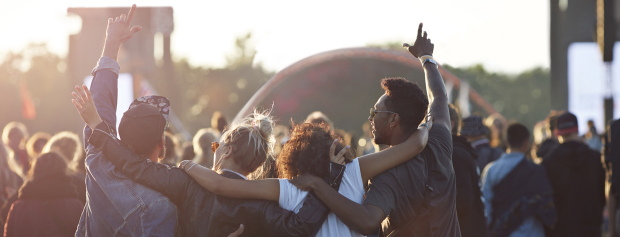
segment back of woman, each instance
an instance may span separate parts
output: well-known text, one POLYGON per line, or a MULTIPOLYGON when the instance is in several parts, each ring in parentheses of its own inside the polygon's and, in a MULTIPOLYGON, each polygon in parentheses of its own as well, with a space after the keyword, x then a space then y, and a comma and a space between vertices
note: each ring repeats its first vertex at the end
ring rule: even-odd
MULTIPOLYGON (((285 144, 281 153, 277 160, 277 164, 280 180, 280 195, 279 202, 280 206, 286 209, 298 212, 309 192, 300 190, 288 181, 300 174, 307 173, 320 177, 324 179, 329 177, 330 152, 330 147, 337 136, 334 132, 330 130, 328 123, 303 123, 294 125, 290 140, 285 144)), ((351 160, 355 157, 351 152, 345 154, 347 164, 343 176, 338 192, 347 198, 359 204, 362 203, 365 192, 358 159, 351 160)), ((316 236, 364 236, 359 233, 349 228, 332 212, 331 212, 319 231, 316 236)), ((345 146, 339 144, 336 150, 340 151, 345 146)))
POLYGON ((53 152, 42 154, 34 163, 28 174, 28 179, 19 190, 18 200, 12 206, 6 221, 4 232, 4 236, 74 236, 82 211, 83 204, 78 198, 78 194, 75 188, 71 183, 71 178, 66 174, 67 170, 67 164, 61 156, 53 152))

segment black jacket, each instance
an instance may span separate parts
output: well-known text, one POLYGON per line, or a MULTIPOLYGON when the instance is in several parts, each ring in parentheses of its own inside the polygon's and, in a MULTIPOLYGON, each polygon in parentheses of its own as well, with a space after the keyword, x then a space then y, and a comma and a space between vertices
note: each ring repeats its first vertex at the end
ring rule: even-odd
POLYGON ((542 163, 547 170, 547 174, 554 191, 554 196, 558 218, 558 221, 554 229, 547 231, 547 236, 600 236, 603 213, 603 209, 605 205, 605 174, 601 160, 601 154, 591 149, 584 143, 574 141, 570 141, 559 145, 542 163))
MULTIPOLYGON (((179 212, 177 236, 227 236, 238 228, 241 223, 245 226, 242 236, 312 236, 319 230, 330 211, 314 194, 310 193, 305 200, 303 206, 297 214, 293 212, 280 208, 277 202, 258 200, 242 200, 218 196, 203 188, 181 169, 150 161, 132 153, 118 142, 115 136, 101 131, 108 131, 104 122, 93 133, 89 142, 102 152, 107 159, 115 165, 117 169, 135 181, 167 196, 177 207, 179 212)), ((226 172, 222 175, 229 178, 242 178, 235 174, 226 172)), ((335 179, 341 181, 342 175, 335 175, 335 179)), ((336 170, 342 170, 345 166, 339 166, 336 170)))
POLYGON ((457 191, 456 198, 456 205, 457 213, 462 237, 484 237, 489 235, 484 214, 484 205, 481 198, 481 193, 479 183, 479 170, 475 160, 478 156, 477 152, 464 137, 453 135, 453 146, 452 161, 456 179, 456 187, 457 191))

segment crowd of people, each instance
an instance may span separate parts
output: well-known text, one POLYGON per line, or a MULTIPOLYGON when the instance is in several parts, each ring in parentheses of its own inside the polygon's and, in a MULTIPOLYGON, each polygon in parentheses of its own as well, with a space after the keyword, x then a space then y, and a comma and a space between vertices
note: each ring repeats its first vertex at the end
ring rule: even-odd
POLYGON ((341 130, 324 114, 318 111, 311 113, 306 120, 288 125, 276 125, 269 111, 255 111, 241 121, 230 124, 221 113, 214 114, 211 128, 200 129, 191 141, 182 141, 168 126, 170 102, 166 97, 153 95, 141 97, 133 101, 116 128, 117 82, 119 71, 118 52, 122 44, 142 28, 129 26, 136 9, 134 4, 128 14, 109 19, 103 52, 92 72, 94 78, 90 87, 76 86, 72 102, 85 123, 83 137, 67 131, 52 135, 40 131, 30 137, 26 125, 13 121, 4 127, 0 149, 0 196, 5 236, 448 236, 602 236, 604 232, 617 237, 619 181, 613 174, 613 164, 620 161, 620 153, 612 148, 620 146, 620 122, 616 121, 601 135, 590 121, 589 132, 580 137, 577 116, 567 111, 553 112, 531 130, 517 122, 507 123, 501 115, 460 117, 459 109, 449 103, 444 84, 432 55, 434 47, 420 23, 414 45, 402 45, 420 61, 425 73, 426 91, 403 78, 384 78, 379 83, 385 92, 371 108, 368 123, 363 126, 364 136, 359 139, 341 130), (608 228, 603 227, 605 206, 608 212, 608 228))

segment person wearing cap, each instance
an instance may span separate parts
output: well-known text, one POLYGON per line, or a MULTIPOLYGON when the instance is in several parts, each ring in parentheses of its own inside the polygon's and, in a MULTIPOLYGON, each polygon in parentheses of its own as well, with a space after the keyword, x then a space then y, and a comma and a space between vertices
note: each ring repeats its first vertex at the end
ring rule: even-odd
MULTIPOLYGON (((165 97, 158 96, 142 97, 133 102, 121 121, 119 128, 120 142, 115 135, 115 116, 118 70, 120 65, 116 62, 118 47, 108 49, 108 38, 98 66, 94 71, 94 77, 91 87, 93 91, 92 96, 86 86, 77 89, 72 102, 87 125, 85 129, 85 138, 90 156, 87 161, 87 186, 96 192, 89 191, 90 207, 85 207, 76 236, 218 236, 237 235, 242 231, 244 236, 311 236, 319 230, 330 210, 313 195, 308 196, 298 213, 283 209, 275 202, 220 197, 203 188, 187 174, 194 166, 183 169, 156 162, 164 153, 164 135, 170 103, 165 97)), ((213 143, 212 150, 215 154, 215 167, 221 171, 221 175, 233 179, 244 179, 259 168, 271 154, 273 145, 272 132, 273 120, 268 114, 254 113, 252 117, 226 131, 218 143, 213 143)), ((126 22, 123 15, 115 21, 109 20, 107 37, 120 42, 127 40, 135 30, 130 30, 129 23, 135 9, 133 5, 126 22)), ((333 175, 329 182, 339 184, 344 166, 335 164, 329 168, 333 175)))
MULTIPOLYGON (((75 236, 174 236, 177 224, 177 208, 167 197, 158 192, 137 183, 120 173, 116 167, 104 157, 103 153, 90 142, 94 127, 84 126, 84 142, 87 156, 85 164, 86 168, 86 180, 87 200, 80 219, 75 236)), ((111 136, 116 137, 116 114, 118 86, 118 76, 120 67, 117 61, 118 52, 122 43, 142 28, 136 26, 130 29, 130 23, 135 11, 134 4, 126 18, 124 14, 115 19, 109 18, 108 23, 103 53, 92 73, 94 77, 91 84, 92 95, 89 95, 96 105, 100 120, 109 130, 114 131, 111 136)), ((128 147, 141 156, 142 161, 157 161, 164 149, 164 130, 167 122, 165 116, 170 105, 165 97, 141 97, 132 103, 129 109, 122 118, 119 128, 119 133, 124 145, 128 147), (151 106, 157 101, 157 107, 151 106)), ((73 104, 77 106, 81 99, 75 92, 73 104)))
POLYGON ((556 220, 556 212, 553 201, 553 191, 549 182, 545 169, 526 158, 526 154, 530 149, 530 133, 524 125, 516 123, 509 126, 506 133, 508 146, 507 153, 503 154, 499 159, 488 164, 482 174, 482 189, 485 206, 485 212, 491 236, 530 237, 545 237, 545 232, 544 226, 553 226, 556 220))
POLYGON ((478 153, 478 158, 477 156, 476 162, 480 170, 484 170, 485 166, 491 162, 495 161, 502 155, 503 151, 497 148, 491 147, 490 141, 487 137, 488 132, 489 134, 489 129, 484 125, 481 117, 476 115, 472 115, 462 120, 460 134, 468 140, 478 153))
POLYGON ((603 220, 603 211, 605 204, 605 173, 601 159, 601 153, 590 149, 588 145, 584 143, 578 133, 578 120, 574 114, 567 112, 557 117, 554 126, 554 134, 558 139, 560 145, 552 151, 548 158, 544 159, 542 164, 546 169, 553 188, 558 217, 558 221, 553 229, 547 229, 547 236, 601 236, 601 227, 603 220))

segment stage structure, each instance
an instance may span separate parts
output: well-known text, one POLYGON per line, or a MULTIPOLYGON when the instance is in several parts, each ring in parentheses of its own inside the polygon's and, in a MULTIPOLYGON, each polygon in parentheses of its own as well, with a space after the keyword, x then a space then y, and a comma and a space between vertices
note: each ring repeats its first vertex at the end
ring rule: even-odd
MULTIPOLYGON (((424 74, 420 62, 406 51, 385 50, 376 48, 347 48, 320 53, 299 61, 280 71, 258 90, 237 115, 235 121, 239 120, 252 112, 255 107, 269 109, 273 107, 273 114, 280 119, 279 124, 288 124, 290 117, 296 122, 302 122, 309 113, 320 110, 326 114, 334 123, 336 127, 349 131, 361 131, 361 126, 368 118, 369 110, 384 92, 380 85, 380 79, 387 77, 403 77, 418 84, 425 90, 424 74)), ((487 116, 498 112, 486 101, 473 89, 469 89, 469 101, 487 116)), ((461 87, 461 80, 440 66, 439 69, 446 83, 452 85, 456 91, 461 87)))

